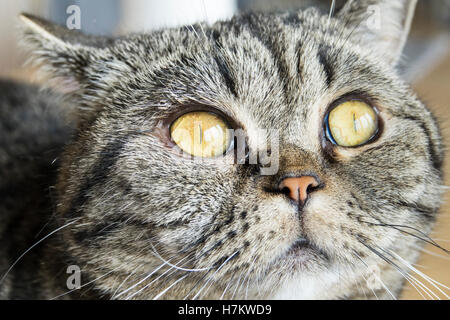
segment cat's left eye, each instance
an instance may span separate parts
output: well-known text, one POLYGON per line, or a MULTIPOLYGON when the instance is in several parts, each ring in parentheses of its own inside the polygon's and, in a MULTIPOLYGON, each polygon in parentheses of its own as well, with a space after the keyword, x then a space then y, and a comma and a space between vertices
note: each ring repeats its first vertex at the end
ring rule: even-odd
POLYGON ((215 113, 199 111, 200 112, 191 112, 181 116, 171 125, 170 130, 171 137, 178 147, 188 154, 197 157, 210 158, 220 156, 226 153, 231 143, 231 139, 230 127, 225 120, 215 113))
POLYGON ((340 104, 332 109, 328 114, 326 118, 326 132, 328 139, 332 141, 335 144, 344 147, 355 147, 360 146, 372 140, 376 135, 378 131, 378 115, 376 111, 373 107, 362 101, 358 100, 350 100, 340 104))

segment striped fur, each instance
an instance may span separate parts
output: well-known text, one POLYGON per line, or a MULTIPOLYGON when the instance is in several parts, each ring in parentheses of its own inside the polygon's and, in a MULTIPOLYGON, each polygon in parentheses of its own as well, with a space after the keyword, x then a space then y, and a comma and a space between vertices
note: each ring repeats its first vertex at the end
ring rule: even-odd
MULTIPOLYGON (((187 298, 304 298, 357 299, 373 293, 385 299, 400 294, 405 279, 398 269, 409 271, 392 252, 412 263, 417 258, 422 241, 401 231, 417 229, 426 234, 430 231, 441 201, 441 167, 443 158, 441 140, 436 122, 427 108, 398 76, 395 69, 408 27, 408 20, 415 1, 378 1, 352 2, 330 19, 314 8, 290 13, 247 13, 210 26, 202 24, 110 39, 86 37, 27 15, 25 37, 35 52, 36 61, 56 84, 60 85, 79 112, 77 129, 61 156, 51 230, 61 229, 15 266, 0 285, 1 298, 112 298, 116 299, 187 298), (277 129, 280 134, 279 171, 273 176, 261 176, 259 166, 210 160, 200 163, 179 155, 166 143, 161 125, 176 113, 193 106, 215 108, 228 115, 245 130, 250 151, 258 148, 258 128, 277 129), (370 101, 379 108, 383 126, 381 136, 373 143, 354 149, 324 146, 323 118, 328 106, 340 98, 354 96, 370 101), (312 194, 307 205, 300 212, 284 195, 268 192, 286 175, 315 174, 324 183, 324 188, 312 194), (392 19, 383 24, 383 32, 361 29, 369 5, 380 5, 392 19), (71 292, 65 287, 69 265, 80 266, 83 288, 71 292), (308 239, 309 243, 300 256, 288 255, 299 236, 308 239), (386 287, 370 288, 366 279, 375 267, 386 287), (375 49, 388 30, 393 39, 382 53, 375 49)), ((4 271, 17 256, 38 238, 23 240, 21 245, 9 245, 7 262, 0 271, 4 271)), ((33 222, 32 231, 52 213, 43 209, 44 219, 33 222)), ((9 241, 13 229, 2 230, 2 241, 9 241)), ((14 222, 8 209, 2 209, 1 215, 14 222)), ((13 215, 31 214, 17 208, 13 215)))

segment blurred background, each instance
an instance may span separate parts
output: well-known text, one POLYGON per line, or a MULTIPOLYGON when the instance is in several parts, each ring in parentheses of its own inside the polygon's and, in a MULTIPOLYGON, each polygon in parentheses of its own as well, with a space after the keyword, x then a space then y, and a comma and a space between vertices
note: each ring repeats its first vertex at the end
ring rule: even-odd
MULTIPOLYGON (((33 71, 23 65, 27 55, 18 45, 20 37, 18 14, 22 12, 32 13, 64 25, 73 13, 73 5, 80 9, 80 26, 82 31, 92 34, 115 35, 131 32, 139 32, 171 26, 179 26, 200 21, 212 22, 227 18, 238 12, 253 10, 263 11, 276 10, 293 10, 311 3, 319 4, 325 12, 329 10, 331 1, 327 0, 189 0, 75 0, 3 0, 0 12, 0 77, 17 79, 30 82, 36 81, 33 71)), ((446 144, 450 146, 450 0, 419 0, 411 34, 404 53, 404 58, 400 66, 400 74, 415 88, 419 95, 429 106, 440 122, 446 144)), ((422 256, 416 267, 434 280, 450 287, 450 256, 431 246, 426 246, 422 256)), ((450 248, 450 199, 448 193, 432 238, 446 248, 450 248)), ((403 299, 424 299, 410 284, 404 292, 403 299)), ((446 185, 450 186, 450 155, 448 155, 446 165, 446 185)), ((446 298, 434 288, 440 298, 446 298)), ((337 1, 337 8, 345 1, 337 1)), ((428 282, 427 287, 433 288, 428 282)))

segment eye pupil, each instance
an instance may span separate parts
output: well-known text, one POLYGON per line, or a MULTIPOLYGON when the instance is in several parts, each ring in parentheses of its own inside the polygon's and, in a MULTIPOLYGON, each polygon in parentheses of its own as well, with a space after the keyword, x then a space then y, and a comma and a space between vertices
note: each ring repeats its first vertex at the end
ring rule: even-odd
POLYGON ((203 137, 202 128, 200 124, 198 125, 199 131, 199 136, 200 138, 199 143, 202 144, 203 137))
POLYGON ((327 116, 327 133, 330 140, 337 145, 344 147, 356 147, 366 143, 374 137, 378 130, 378 117, 374 108, 362 101, 356 100, 351 100, 343 103, 332 109, 327 116))

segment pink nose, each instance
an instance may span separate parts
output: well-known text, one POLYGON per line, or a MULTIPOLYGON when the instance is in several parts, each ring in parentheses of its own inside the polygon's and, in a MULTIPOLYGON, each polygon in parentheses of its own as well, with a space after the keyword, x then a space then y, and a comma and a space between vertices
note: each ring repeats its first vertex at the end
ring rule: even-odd
POLYGON ((308 194, 311 188, 314 188, 319 186, 317 179, 312 176, 302 176, 300 177, 295 177, 287 178, 282 181, 279 186, 280 190, 287 189, 289 197, 293 200, 299 203, 299 205, 303 206, 308 198, 308 194))

